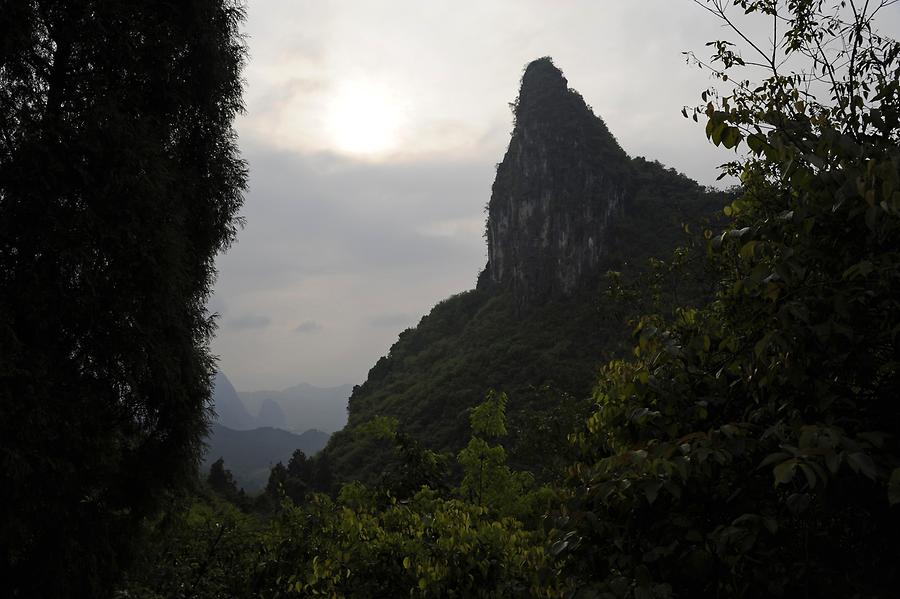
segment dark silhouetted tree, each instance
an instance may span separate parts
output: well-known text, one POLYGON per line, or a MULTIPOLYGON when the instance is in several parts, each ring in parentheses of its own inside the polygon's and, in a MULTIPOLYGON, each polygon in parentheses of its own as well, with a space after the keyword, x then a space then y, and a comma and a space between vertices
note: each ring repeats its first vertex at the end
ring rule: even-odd
POLYGON ((334 476, 332 470, 330 461, 328 457, 325 453, 320 453, 316 458, 314 463, 313 482, 313 487, 317 492, 330 493, 334 484, 334 476))
POLYGON ((220 458, 212 464, 207 478, 207 482, 212 490, 224 497, 229 498, 233 498, 238 495, 238 491, 236 483, 230 470, 224 468, 224 459, 220 458))
POLYGON ((313 473, 313 465, 312 460, 308 459, 305 453, 301 449, 296 449, 288 463, 287 469, 290 476, 295 477, 308 482, 312 479, 313 473))
POLYGON ((231 121, 242 108, 240 74, 245 51, 238 29, 243 9, 231 0, 125 1, 73 0, 20 0, 0 4, 0 474, 0 578, 5 596, 106 596, 130 551, 136 523, 153 511, 161 494, 178 487, 196 470, 200 440, 206 429, 213 361, 207 346, 215 324, 205 308, 214 276, 214 257, 234 239, 247 171, 238 155, 231 121))
POLYGON ((273 498, 278 498, 282 496, 284 484, 288 476, 288 471, 281 462, 277 462, 271 469, 265 492, 265 494, 273 498))

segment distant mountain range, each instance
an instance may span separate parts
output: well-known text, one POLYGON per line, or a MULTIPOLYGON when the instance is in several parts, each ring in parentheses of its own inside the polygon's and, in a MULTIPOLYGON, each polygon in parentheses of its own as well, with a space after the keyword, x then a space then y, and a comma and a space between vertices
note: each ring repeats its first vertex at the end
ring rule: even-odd
MULTIPOLYGON (((353 385, 347 384, 335 387, 318 387, 305 383, 300 384, 280 391, 261 391, 239 392, 239 397, 251 412, 256 412, 261 420, 265 417, 273 418, 276 405, 282 410, 281 416, 284 420, 287 429, 298 431, 313 428, 329 432, 334 432, 344 427, 347 421, 347 407, 348 399, 353 389, 353 385)), ((271 421, 264 425, 280 426, 271 421)))
POLYGON ((238 392, 224 373, 217 372, 214 379, 213 400, 215 415, 212 422, 201 471, 206 472, 211 464, 221 457, 239 485, 249 492, 261 490, 267 482, 270 468, 279 461, 286 464, 295 450, 300 449, 310 456, 321 450, 329 439, 330 433, 343 427, 347 419, 347 401, 352 389, 352 384, 323 389, 305 383, 280 391, 266 391, 238 392))
POLYGON ((262 427, 271 427, 297 432, 313 429, 329 432, 340 430, 347 423, 347 401, 354 387, 348 384, 334 387, 318 387, 304 383, 279 391, 271 390, 238 392, 224 373, 220 372, 215 375, 213 396, 216 415, 214 421, 223 426, 237 430, 246 430, 262 427))
POLYGON ((300 435, 287 431, 270 427, 263 427, 250 430, 236 430, 217 424, 213 424, 206 442, 207 446, 202 465, 202 472, 206 473, 213 462, 220 458, 224 459, 225 467, 231 471, 239 487, 243 487, 248 492, 255 492, 263 489, 267 483, 271 467, 278 462, 287 464, 295 450, 299 449, 308 455, 313 455, 322 449, 328 441, 330 434, 317 430, 308 430, 300 435))
POLYGON ((239 397, 237 392, 232 384, 225 374, 217 371, 213 383, 213 403, 214 411, 213 422, 232 429, 241 430, 252 429, 258 426, 255 417, 251 415, 239 397))

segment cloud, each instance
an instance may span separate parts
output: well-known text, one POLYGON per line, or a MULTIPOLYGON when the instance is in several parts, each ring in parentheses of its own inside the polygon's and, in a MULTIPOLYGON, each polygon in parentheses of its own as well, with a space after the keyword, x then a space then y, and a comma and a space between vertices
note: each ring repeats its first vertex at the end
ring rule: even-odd
POLYGON ((231 319, 226 323, 229 328, 237 330, 246 330, 261 329, 266 327, 271 323, 271 319, 266 316, 254 314, 245 314, 239 317, 231 319))
POLYGON ((308 154, 250 146, 245 152, 251 168, 250 190, 243 212, 247 222, 234 247, 218 261, 221 273, 217 287, 223 297, 233 298, 236 292, 287 287, 312 277, 351 275, 363 276, 380 271, 406 272, 413 277, 434 276, 435 270, 475 272, 484 263, 483 208, 489 197, 494 171, 492 159, 428 161, 374 164, 330 154, 308 154))
POLYGON ((316 332, 322 330, 323 326, 319 323, 314 321, 305 321, 293 328, 293 332, 303 334, 316 332))

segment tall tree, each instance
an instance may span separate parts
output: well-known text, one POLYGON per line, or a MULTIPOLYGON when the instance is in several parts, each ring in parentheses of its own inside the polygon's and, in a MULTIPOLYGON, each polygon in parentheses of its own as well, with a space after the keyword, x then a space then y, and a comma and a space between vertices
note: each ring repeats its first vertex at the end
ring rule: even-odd
POLYGON ((215 274, 214 257, 234 240, 247 172, 238 154, 232 120, 242 109, 240 73, 245 49, 238 29, 243 9, 233 0, 121 0, 4 0, 0 5, 0 476, 0 576, 6 596, 101 596, 116 578, 139 520, 152 511, 160 494, 177 487, 194 471, 207 419, 213 361, 207 346, 215 324, 205 308, 215 274))

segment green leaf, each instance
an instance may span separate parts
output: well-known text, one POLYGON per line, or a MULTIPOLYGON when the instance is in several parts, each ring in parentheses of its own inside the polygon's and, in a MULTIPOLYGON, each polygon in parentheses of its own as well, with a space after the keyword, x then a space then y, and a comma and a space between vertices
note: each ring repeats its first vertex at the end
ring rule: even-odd
POLYGON ((797 463, 797 459, 791 459, 775 467, 773 470, 776 486, 779 484, 787 484, 792 480, 797 463))
POLYGON ((569 544, 568 540, 561 540, 552 544, 550 548, 549 553, 554 556, 557 556, 567 548, 569 544))
POLYGON ((722 137, 723 145, 729 149, 736 147, 742 139, 742 135, 740 131, 737 127, 726 127, 722 137))
POLYGON ((899 504, 900 504, 900 468, 895 468, 891 475, 888 486, 888 493, 889 505, 893 506, 899 504))
POLYGON ((842 276, 845 279, 852 280, 866 277, 872 272, 874 268, 871 262, 866 260, 858 263, 845 270, 842 276))
POLYGON ((505 410, 508 400, 506 393, 497 393, 493 390, 489 390, 485 400, 470 412, 470 421, 473 432, 477 435, 481 435, 492 438, 498 438, 507 435, 505 410))
POLYGON ((815 488, 817 480, 814 470, 808 465, 802 463, 798 465, 805 476, 808 484, 811 489, 815 488))
POLYGON ((783 452, 775 452, 767 456, 763 460, 759 465, 758 468, 763 468, 770 465, 775 463, 779 463, 786 459, 790 457, 790 454, 783 452))
POLYGON ((646 497, 649 503, 652 504, 654 503, 658 496, 659 490, 662 488, 663 484, 661 481, 650 481, 643 484, 643 489, 646 497))
POLYGON ((754 252, 755 248, 760 242, 756 240, 751 240, 742 246, 740 250, 740 255, 742 259, 749 260, 754 257, 754 252))
POLYGON ((746 137, 747 144, 751 151, 758 155, 762 153, 765 148, 766 144, 765 138, 758 134, 752 134, 746 137))
POLYGON ((719 146, 722 142, 723 135, 727 127, 724 123, 721 123, 712 128, 711 139, 715 145, 719 146))
POLYGON ((835 452, 833 450, 825 455, 825 461, 828 468, 832 473, 836 473, 840 466, 842 454, 835 452))
POLYGON ((876 478, 876 469, 871 457, 863 452, 855 452, 848 455, 847 458, 848 463, 855 472, 864 474, 864 475, 873 480, 876 478))

